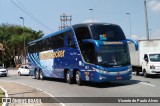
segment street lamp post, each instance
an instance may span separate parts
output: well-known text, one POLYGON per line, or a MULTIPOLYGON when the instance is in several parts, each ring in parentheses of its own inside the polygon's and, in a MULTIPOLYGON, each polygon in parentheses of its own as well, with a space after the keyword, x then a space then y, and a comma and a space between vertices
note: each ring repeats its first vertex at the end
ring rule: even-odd
POLYGON ((130 31, 130 39, 131 37, 131 20, 130 13, 126 13, 128 16, 129 14, 129 19, 130 31))
POLYGON ((146 29, 147 40, 149 40, 149 34, 148 21, 147 9, 147 5, 146 0, 144 2, 145 15, 145 19, 146 29))
POLYGON ((152 29, 149 29, 149 37, 151 40, 151 33, 152 29))
POLYGON ((24 48, 24 64, 26 64, 26 55, 25 46, 25 42, 24 29, 24 18, 22 17, 19 18, 23 20, 23 40, 24 46, 23 44, 24 48))
POLYGON ((92 22, 94 22, 93 10, 94 9, 90 9, 88 10, 92 11, 92 22))

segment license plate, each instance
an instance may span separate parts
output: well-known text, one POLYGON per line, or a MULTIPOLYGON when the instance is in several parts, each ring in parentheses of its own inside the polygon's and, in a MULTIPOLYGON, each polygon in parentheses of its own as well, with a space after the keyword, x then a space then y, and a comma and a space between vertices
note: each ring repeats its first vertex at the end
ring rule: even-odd
POLYGON ((115 78, 117 79, 118 80, 122 79, 123 78, 119 76, 115 78))

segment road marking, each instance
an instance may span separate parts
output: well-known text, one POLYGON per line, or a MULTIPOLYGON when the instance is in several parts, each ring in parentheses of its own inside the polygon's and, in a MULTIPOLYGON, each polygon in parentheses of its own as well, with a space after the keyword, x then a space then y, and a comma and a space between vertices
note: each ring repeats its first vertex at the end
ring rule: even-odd
POLYGON ((7 92, 1 85, 0 88, 1 89, 4 91, 5 95, 5 97, 9 97, 7 92))
MULTIPOLYGON (((5 92, 5 97, 9 97, 7 92, 6 89, 5 89, 1 86, 0 85, 0 89, 3 90, 4 94, 5 92)), ((8 103, 3 103, 2 106, 8 106, 8 103)))
MULTIPOLYGON (((55 97, 53 95, 39 88, 29 85, 24 84, 19 82, 11 81, 7 81, 10 82, 20 84, 26 86, 36 89, 43 92, 47 94, 51 97, 55 97)), ((65 104, 60 102, 59 100, 55 98, 61 105, 62 106, 67 106, 65 104)), ((8 80, 4 80, 2 81, 6 81, 8 80)))
POLYGON ((156 86, 154 85, 143 82, 139 82, 142 84, 154 87, 156 86))

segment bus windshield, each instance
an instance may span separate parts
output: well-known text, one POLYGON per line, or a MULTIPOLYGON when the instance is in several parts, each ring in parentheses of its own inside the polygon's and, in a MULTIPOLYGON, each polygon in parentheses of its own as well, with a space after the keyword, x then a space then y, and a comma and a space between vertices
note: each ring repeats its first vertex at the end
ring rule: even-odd
POLYGON ((125 66, 130 64, 130 59, 129 55, 128 46, 126 45, 117 45, 115 46, 100 46, 100 50, 101 52, 99 56, 98 57, 100 56, 101 60, 102 61, 98 61, 98 64, 102 66, 109 67, 125 66))
POLYGON ((101 24, 99 25, 91 25, 90 28, 92 33, 93 39, 97 40, 101 40, 114 41, 125 40, 126 39, 124 34, 121 28, 117 25, 111 25, 105 24, 101 24))

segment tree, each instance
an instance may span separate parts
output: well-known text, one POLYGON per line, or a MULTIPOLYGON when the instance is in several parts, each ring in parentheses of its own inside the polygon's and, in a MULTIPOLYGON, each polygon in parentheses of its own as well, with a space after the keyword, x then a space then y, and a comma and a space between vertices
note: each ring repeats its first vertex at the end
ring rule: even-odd
MULTIPOLYGON (((25 39, 25 46, 26 46, 25 48, 27 48, 27 47, 28 42, 32 41, 41 37, 44 35, 42 31, 38 31, 38 32, 31 29, 32 28, 25 27, 23 28, 22 26, 7 24, 1 24, 0 27, 0 43, 4 44, 3 45, 3 63, 7 64, 9 66, 15 66, 17 64, 22 64, 21 61, 24 54, 24 39, 25 39)), ((0 54, 1 56, 0 55, 1 65, 2 63, 2 51, 0 54)), ((26 50, 27 52, 27 49, 26 50)))

